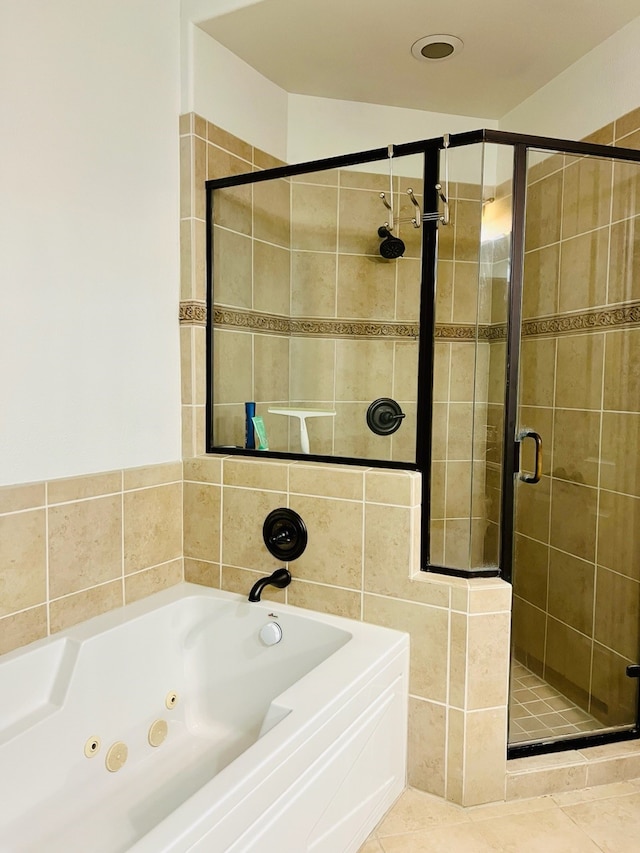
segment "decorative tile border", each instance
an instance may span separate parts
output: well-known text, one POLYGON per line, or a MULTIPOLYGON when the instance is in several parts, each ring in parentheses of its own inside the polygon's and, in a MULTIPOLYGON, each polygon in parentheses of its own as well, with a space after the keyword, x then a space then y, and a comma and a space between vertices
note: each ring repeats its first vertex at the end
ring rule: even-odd
POLYGON ((181 301, 179 307, 179 323, 185 325, 195 325, 206 326, 207 320, 207 308, 205 302, 191 301, 181 301))
POLYGON ((376 321, 355 321, 335 319, 290 318, 279 315, 272 315, 243 310, 213 306, 213 321, 216 326, 242 329, 253 332, 300 336, 363 337, 368 338, 375 337, 413 339, 418 338, 419 324, 376 321))
POLYGON ((528 320, 523 323, 523 336, 554 335, 583 331, 621 327, 640 324, 640 300, 623 306, 602 308, 571 315, 555 315, 547 318, 528 320))
MULTIPOLYGON (((214 306, 214 322, 216 326, 240 329, 252 332, 299 336, 306 336, 417 339, 419 335, 419 324, 376 321, 356 321, 333 319, 293 318, 214 306)), ((522 328, 523 337, 559 335, 585 331, 640 325, 640 300, 620 306, 603 308, 569 315, 556 315, 524 321, 522 328)), ((506 340, 506 324, 477 325, 473 324, 448 324, 438 323, 435 330, 435 339, 442 340, 473 341, 477 338, 486 341, 506 340)), ((187 325, 206 325, 207 319, 206 303, 194 301, 185 301, 180 303, 179 323, 187 325)))

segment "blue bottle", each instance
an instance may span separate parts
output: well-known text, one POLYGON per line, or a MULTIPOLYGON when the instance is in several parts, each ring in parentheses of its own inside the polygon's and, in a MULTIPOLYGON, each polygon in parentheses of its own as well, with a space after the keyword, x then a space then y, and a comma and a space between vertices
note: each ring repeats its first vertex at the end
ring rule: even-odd
POLYGON ((245 449, 255 449, 255 438, 254 427, 252 419, 255 415, 256 406, 255 402, 245 402, 245 449))

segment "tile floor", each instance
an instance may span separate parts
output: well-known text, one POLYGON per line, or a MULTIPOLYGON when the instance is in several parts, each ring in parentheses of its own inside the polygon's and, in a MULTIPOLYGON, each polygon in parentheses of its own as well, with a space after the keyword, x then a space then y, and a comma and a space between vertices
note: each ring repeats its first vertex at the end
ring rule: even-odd
POLYGON ((564 737, 597 730, 601 730, 605 727, 588 713, 579 707, 519 662, 513 660, 511 674, 511 699, 509 713, 509 740, 510 744, 547 739, 553 737, 564 737))
POLYGON ((404 792, 360 849, 359 853, 479 853, 638 853, 640 849, 640 778, 630 782, 620 782, 566 793, 465 808, 410 788, 404 792))

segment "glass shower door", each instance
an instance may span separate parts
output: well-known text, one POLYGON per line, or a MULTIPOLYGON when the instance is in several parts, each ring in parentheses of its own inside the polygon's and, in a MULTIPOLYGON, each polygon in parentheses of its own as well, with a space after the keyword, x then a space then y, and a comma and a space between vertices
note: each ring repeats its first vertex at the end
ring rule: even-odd
POLYGON ((528 151, 519 381, 516 438, 520 439, 520 475, 516 477, 513 580, 512 676, 509 745, 582 737, 596 732, 634 728, 637 723, 637 678, 630 677, 626 668, 638 663, 640 612, 640 247, 640 164, 599 157, 578 157, 555 152, 528 151))

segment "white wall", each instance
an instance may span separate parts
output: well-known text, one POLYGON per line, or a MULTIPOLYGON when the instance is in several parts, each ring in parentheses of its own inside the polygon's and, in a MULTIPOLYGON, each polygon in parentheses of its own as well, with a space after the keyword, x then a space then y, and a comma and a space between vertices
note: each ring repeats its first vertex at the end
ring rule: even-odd
POLYGON ((188 54, 191 58, 186 67, 183 61, 183 74, 187 73, 187 86, 183 88, 182 112, 193 111, 251 144, 283 160, 287 158, 288 95, 284 90, 273 83, 193 24, 185 23, 183 27, 183 45, 186 37, 188 54))
POLYGON ((503 117, 500 121, 500 129, 571 139, 580 139, 640 105, 640 16, 595 48, 503 117))
POLYGON ((74 0, 0 0, 2 19, 0 31, 0 187, 0 287, 3 295, 0 316, 0 484, 15 483, 180 459, 179 349, 177 317, 179 290, 179 167, 177 118, 179 110, 179 0, 99 0, 83 5, 74 0))
POLYGON ((353 102, 293 94, 289 96, 288 162, 301 162, 395 144, 419 140, 486 127, 495 129, 499 124, 494 120, 365 103, 353 102))

